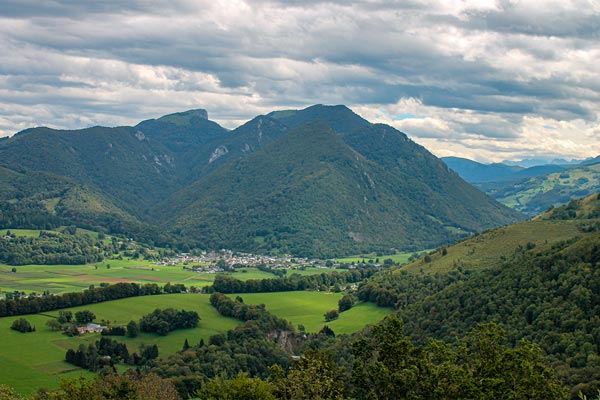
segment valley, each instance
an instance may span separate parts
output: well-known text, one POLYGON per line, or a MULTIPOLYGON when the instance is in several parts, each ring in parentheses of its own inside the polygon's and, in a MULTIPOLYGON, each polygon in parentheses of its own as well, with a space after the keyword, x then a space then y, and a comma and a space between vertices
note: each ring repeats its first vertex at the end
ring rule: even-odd
POLYGON ((336 377, 301 390, 328 388, 343 397, 367 398, 374 388, 395 398, 425 398, 432 393, 455 393, 454 398, 500 398, 490 393, 511 393, 515 399, 539 392, 538 398, 577 398, 580 393, 593 397, 600 384, 595 368, 598 356, 597 281, 600 205, 597 193, 579 200, 575 197, 597 191, 594 163, 539 175, 515 166, 478 166, 463 160, 452 160, 494 193, 506 206, 470 185, 439 159, 390 125, 370 123, 345 106, 312 106, 304 109, 270 112, 229 131, 210 121, 204 109, 175 113, 127 127, 62 131, 45 128, 32 128, 0 142, 0 329, 7 337, 0 345, 0 366, 13 366, 1 379, 22 395, 35 397, 38 387, 59 398, 72 385, 97 385, 105 375, 134 382, 132 370, 165 385, 184 398, 193 398, 215 386, 218 392, 238 385, 256 385, 282 398, 291 389, 309 376, 314 361, 336 377), (373 382, 375 358, 392 372, 400 360, 421 365, 418 381, 373 382), (555 192, 566 202, 542 213, 534 200, 555 192), (98 332, 78 334, 90 322, 98 332), (482 339, 496 356, 481 352, 482 339), (501 191, 498 181, 511 186, 515 192, 501 191), (479 374, 490 370, 490 382, 479 374), (56 157, 48 157, 45 148, 52 149, 56 157), (521 370, 528 362, 536 368, 521 370), (495 363, 507 366, 500 372, 495 363))

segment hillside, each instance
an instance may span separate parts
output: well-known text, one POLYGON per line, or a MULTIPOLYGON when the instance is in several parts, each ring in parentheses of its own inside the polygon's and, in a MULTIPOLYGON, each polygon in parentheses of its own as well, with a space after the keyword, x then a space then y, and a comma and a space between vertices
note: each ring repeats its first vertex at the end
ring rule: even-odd
POLYGON ((175 188, 178 181, 169 151, 162 146, 149 140, 132 128, 128 127, 110 128, 95 127, 74 131, 62 131, 45 128, 35 128, 21 132, 0 144, 0 165, 19 171, 44 171, 68 178, 78 183, 99 189, 122 209, 138 216, 143 215, 143 210, 175 188))
POLYGON ((227 130, 209 120, 205 110, 192 110, 142 122, 134 127, 95 127, 72 131, 38 128, 28 129, 0 142, 0 178, 5 182, 3 227, 45 228, 59 224, 81 226, 99 231, 121 233, 139 239, 184 247, 196 245, 212 249, 224 247, 259 252, 291 252, 306 255, 330 256, 369 251, 415 250, 447 243, 466 234, 516 221, 521 217, 467 184, 428 151, 389 126, 369 123, 346 107, 317 105, 301 110, 280 111, 257 117, 233 130, 227 130), (15 217, 16 213, 35 214, 42 217, 15 217))
POLYGON ((571 387, 572 399, 581 390, 590 395, 595 394, 600 382, 597 366, 599 346, 597 336, 600 331, 600 321, 597 316, 600 311, 600 252, 600 202, 598 194, 552 210, 535 220, 508 227, 492 230, 431 254, 392 273, 380 273, 359 287, 359 298, 387 306, 395 305, 406 326, 407 333, 420 340, 430 337, 447 340, 463 335, 478 324, 493 321, 501 324, 508 333, 508 341, 514 344, 523 338, 539 344, 550 358, 562 379, 571 387))
POLYGON ((486 192, 504 204, 519 211, 531 216, 539 214, 551 207, 568 203, 572 199, 587 196, 600 190, 600 164, 579 167, 522 180, 512 185, 486 192))
POLYGON ((45 172, 24 170, 19 172, 0 167, 0 184, 2 188, 0 192, 0 227, 11 227, 51 229, 63 225, 76 225, 83 228, 108 232, 128 233, 141 239, 151 240, 156 236, 156 232, 149 224, 142 222, 116 205, 113 201, 100 191, 91 187, 78 183, 72 179, 45 172))
POLYGON ((577 164, 553 165, 540 165, 524 168, 499 164, 482 164, 466 159, 455 157, 443 157, 443 161, 463 178, 503 204, 529 216, 536 216, 551 207, 566 204, 572 199, 587 196, 600 190, 600 165, 596 159, 590 159, 577 164))
POLYGON ((169 199, 154 211, 181 235, 200 239, 197 245, 209 247, 229 246, 246 251, 281 251, 301 255, 329 256, 374 250, 388 252, 392 249, 415 249, 447 242, 500 221, 514 221, 519 217, 488 198, 448 171, 443 163, 391 127, 376 125, 363 126, 350 133, 338 133, 323 121, 294 128, 286 135, 240 160, 226 164, 169 199))

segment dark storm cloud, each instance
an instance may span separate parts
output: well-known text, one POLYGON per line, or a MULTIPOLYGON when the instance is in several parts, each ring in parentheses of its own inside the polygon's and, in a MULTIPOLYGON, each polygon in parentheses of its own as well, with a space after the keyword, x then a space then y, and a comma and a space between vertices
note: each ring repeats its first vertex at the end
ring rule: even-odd
POLYGON ((72 128, 88 121, 92 124, 129 123, 186 108, 206 107, 213 118, 231 127, 271 108, 300 107, 314 103, 344 103, 391 121, 377 110, 390 109, 412 98, 429 121, 403 121, 415 137, 444 137, 446 143, 476 137, 504 140, 533 136, 539 118, 575 124, 580 137, 593 137, 597 126, 600 80, 596 71, 599 56, 600 10, 582 2, 562 2, 545 6, 533 2, 377 1, 258 0, 252 1, 88 1, 60 0, 42 2, 5 0, 0 11, 0 134, 6 135, 34 123, 72 128), (70 121, 68 115, 81 115, 70 121))

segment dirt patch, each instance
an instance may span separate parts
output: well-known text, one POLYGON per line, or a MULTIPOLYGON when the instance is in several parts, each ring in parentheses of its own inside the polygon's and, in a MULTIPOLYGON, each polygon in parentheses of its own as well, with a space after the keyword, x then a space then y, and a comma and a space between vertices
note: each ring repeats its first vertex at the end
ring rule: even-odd
POLYGON ((143 280, 156 281, 161 282, 164 280, 158 277, 152 276, 137 276, 134 278, 143 280))
POLYGON ((130 279, 122 278, 112 278, 95 276, 87 275, 78 275, 77 278, 82 280, 93 281, 98 281, 110 283, 126 283, 135 282, 130 279))

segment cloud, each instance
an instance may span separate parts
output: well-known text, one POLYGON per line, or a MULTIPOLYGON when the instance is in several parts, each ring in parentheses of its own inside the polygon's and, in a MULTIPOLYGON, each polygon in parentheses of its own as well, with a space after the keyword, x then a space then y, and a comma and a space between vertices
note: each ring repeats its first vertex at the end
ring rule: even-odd
POLYGON ((452 152, 497 161, 501 152, 525 158, 554 151, 557 156, 580 157, 597 156, 600 95, 600 40, 600 8, 596 2, 566 1, 535 3, 520 1, 387 1, 379 0, 347 1, 251 0, 106 1, 98 2, 63 0, 40 2, 7 0, 0 11, 0 135, 7 135, 34 125, 74 128, 90 125, 135 124, 140 120, 190 108, 206 108, 211 118, 231 129, 257 114, 277 109, 303 107, 314 103, 347 104, 369 119, 392 124, 438 154, 452 152), (546 125, 556 126, 564 138, 548 140, 546 125))

